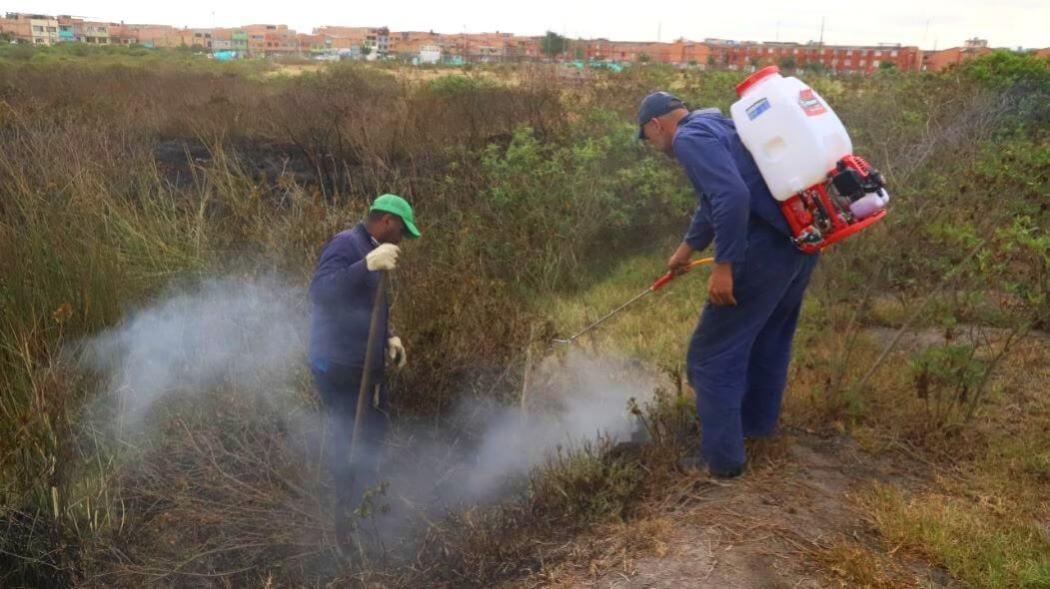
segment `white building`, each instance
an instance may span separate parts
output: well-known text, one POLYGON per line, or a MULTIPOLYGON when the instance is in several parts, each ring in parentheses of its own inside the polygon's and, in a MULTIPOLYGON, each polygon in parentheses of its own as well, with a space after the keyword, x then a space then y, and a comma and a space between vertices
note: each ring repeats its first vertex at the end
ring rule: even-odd
POLYGON ((42 16, 33 16, 30 20, 33 42, 35 44, 53 45, 58 43, 59 34, 58 21, 54 18, 40 15, 42 16))
POLYGON ((440 62, 442 55, 441 47, 437 45, 422 45, 418 55, 418 63, 423 64, 435 64, 440 62))

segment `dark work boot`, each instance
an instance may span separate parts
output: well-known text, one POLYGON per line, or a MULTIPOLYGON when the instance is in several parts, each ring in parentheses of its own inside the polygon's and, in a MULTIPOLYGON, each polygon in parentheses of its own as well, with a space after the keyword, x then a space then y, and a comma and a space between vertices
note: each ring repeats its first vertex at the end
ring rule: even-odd
POLYGON ((707 468, 710 475, 715 478, 727 479, 739 477, 743 472, 746 466, 746 462, 738 467, 729 469, 716 469, 709 466, 706 460, 698 454, 690 454, 680 459, 678 463, 679 468, 684 471, 707 468))
POLYGON ((746 464, 730 469, 716 469, 711 466, 708 470, 709 474, 714 478, 729 479, 738 477, 743 474, 746 464))

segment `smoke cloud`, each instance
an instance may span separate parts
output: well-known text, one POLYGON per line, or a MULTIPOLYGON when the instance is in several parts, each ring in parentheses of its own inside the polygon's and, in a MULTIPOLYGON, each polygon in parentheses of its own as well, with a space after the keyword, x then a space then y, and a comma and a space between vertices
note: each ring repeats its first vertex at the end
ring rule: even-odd
MULTIPOLYGON (((303 453, 303 460, 318 464, 322 422, 312 402, 304 363, 309 310, 305 291, 274 278, 254 279, 225 278, 206 281, 171 291, 149 306, 131 314, 123 324, 87 342, 87 359, 106 385, 120 432, 147 432, 164 421, 160 409, 175 401, 191 405, 234 392, 260 400, 257 410, 276 413, 280 429, 299 433, 281 439, 307 441, 294 451, 303 453)), ((589 357, 572 351, 547 358, 532 369, 526 402, 510 406, 483 401, 464 401, 442 428, 393 423, 390 447, 365 451, 386 453, 382 478, 389 481, 388 500, 394 511, 407 506, 430 515, 464 505, 498 500, 555 449, 594 440, 599 434, 621 440, 636 427, 627 409, 629 398, 644 404, 657 382, 657 375, 622 361, 589 357)), ((405 513, 389 525, 403 531, 410 514, 405 513)), ((251 419, 247 413, 236 418, 251 419)))

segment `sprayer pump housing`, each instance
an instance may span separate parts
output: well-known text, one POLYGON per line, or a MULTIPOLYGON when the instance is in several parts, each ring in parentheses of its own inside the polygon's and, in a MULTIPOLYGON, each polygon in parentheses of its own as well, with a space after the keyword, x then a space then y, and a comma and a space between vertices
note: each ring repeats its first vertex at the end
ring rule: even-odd
POLYGON ((859 232, 883 218, 886 214, 885 206, 889 199, 881 174, 859 157, 850 155, 841 159, 834 170, 828 172, 826 180, 798 193, 780 204, 781 211, 790 227, 795 245, 805 253, 814 253, 859 232))

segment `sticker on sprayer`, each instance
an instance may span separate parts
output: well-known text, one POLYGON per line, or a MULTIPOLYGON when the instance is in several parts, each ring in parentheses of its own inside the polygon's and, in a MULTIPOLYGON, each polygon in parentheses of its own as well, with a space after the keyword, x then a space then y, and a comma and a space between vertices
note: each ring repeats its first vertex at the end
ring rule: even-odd
POLYGON ((769 109, 771 106, 767 98, 763 98, 746 108, 746 112, 749 120, 753 120, 769 109))
POLYGON ((817 97, 812 89, 807 88, 801 91, 799 95, 799 105, 807 116, 817 116, 827 112, 826 108, 819 98, 817 97))

